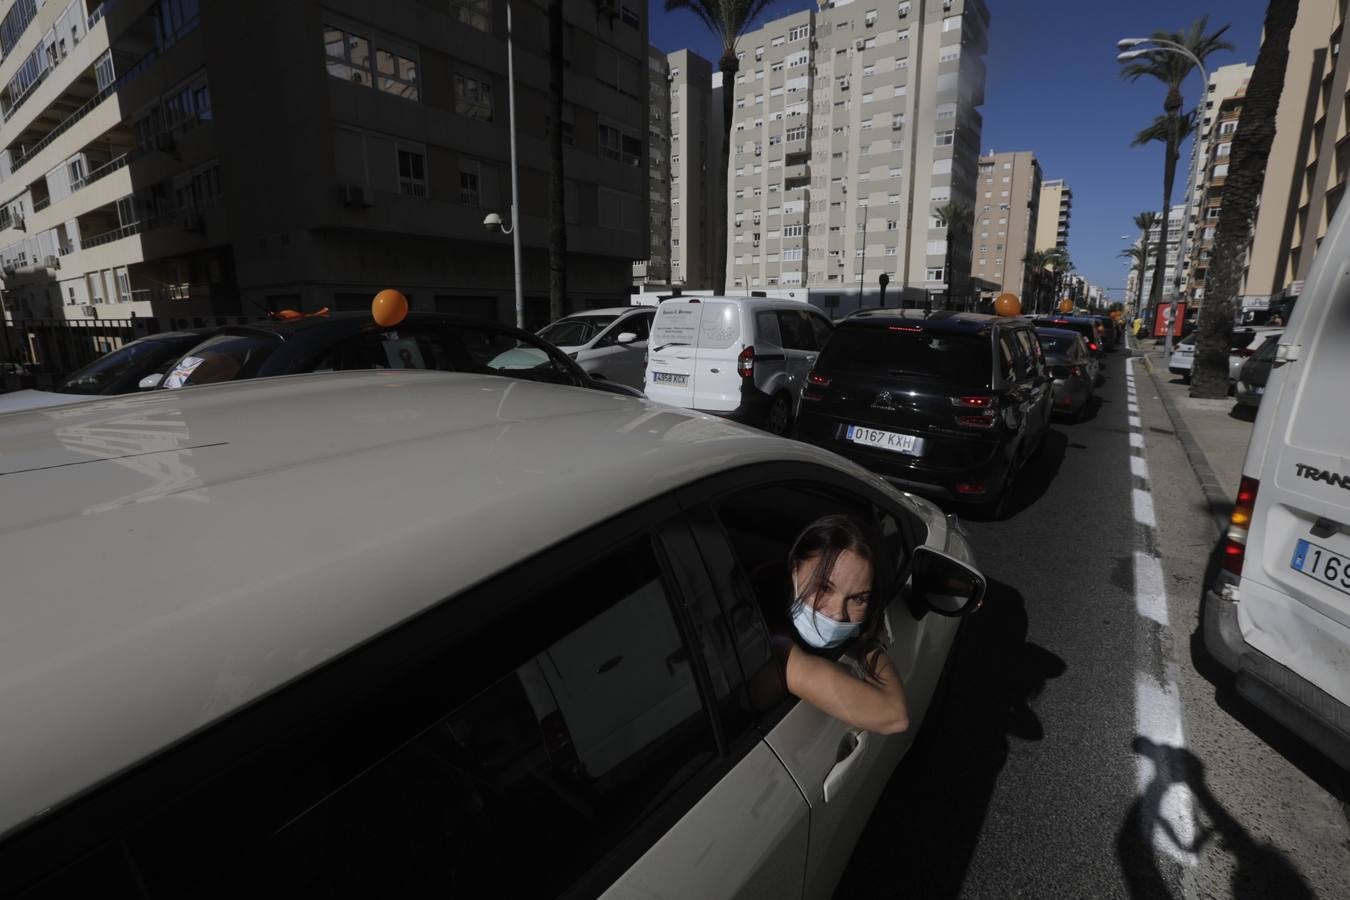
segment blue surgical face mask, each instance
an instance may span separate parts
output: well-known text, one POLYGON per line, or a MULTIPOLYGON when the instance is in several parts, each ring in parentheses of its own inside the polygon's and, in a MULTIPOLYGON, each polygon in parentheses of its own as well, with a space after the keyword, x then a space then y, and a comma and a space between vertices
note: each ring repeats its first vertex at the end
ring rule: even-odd
MULTIPOLYGON (((792 615, 793 624, 802 640, 812 648, 823 649, 835 647, 856 636, 861 627, 862 622, 839 622, 818 612, 811 604, 798 599, 794 604, 792 615)), ((795 578, 794 579, 794 597, 800 597, 795 578)))

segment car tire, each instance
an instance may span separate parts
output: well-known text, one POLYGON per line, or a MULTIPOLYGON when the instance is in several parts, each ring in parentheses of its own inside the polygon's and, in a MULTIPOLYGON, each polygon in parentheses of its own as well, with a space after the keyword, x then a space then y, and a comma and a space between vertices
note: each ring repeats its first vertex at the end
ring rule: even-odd
POLYGON ((1183 384, 1189 385, 1191 382, 1191 374, 1188 372, 1181 376, 1183 384))
POLYGON ((766 417, 765 430, 777 436, 788 437, 791 432, 791 401, 787 394, 779 393, 774 396, 770 404, 766 417))

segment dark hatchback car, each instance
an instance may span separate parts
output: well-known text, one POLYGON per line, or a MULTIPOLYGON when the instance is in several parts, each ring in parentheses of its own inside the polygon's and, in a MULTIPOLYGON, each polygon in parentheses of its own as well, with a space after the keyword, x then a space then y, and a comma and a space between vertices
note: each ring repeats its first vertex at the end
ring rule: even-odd
POLYGON ((1106 349, 1102 341, 1102 326, 1095 318, 1083 316, 1042 316, 1034 319, 1035 327, 1042 328, 1064 329, 1075 331, 1082 335, 1087 342, 1089 351, 1095 356, 1102 356, 1106 349))
POLYGON ((642 393, 627 386, 591 379, 571 358, 540 338, 509 325, 436 313, 411 313, 395 327, 380 326, 367 313, 335 313, 293 319, 224 327, 177 359, 160 386, 169 389, 269 376, 379 368, 394 369, 422 369, 493 374, 638 396, 642 393))
POLYGON ((1027 319, 941 312, 922 320, 904 318, 891 311, 866 312, 842 321, 830 336, 804 386, 795 435, 800 439, 829 449, 872 469, 900 487, 952 502, 987 504, 994 517, 1006 516, 1016 474, 1047 436, 1052 408, 1051 382, 1034 328, 1027 319))
POLYGON ((1272 366, 1275 361, 1281 335, 1276 334, 1265 338, 1258 348, 1242 365, 1239 371, 1235 391, 1236 401, 1239 406, 1255 409, 1259 407, 1264 394, 1272 366))
POLYGON ((1037 332, 1053 382, 1054 411, 1080 422, 1085 415, 1092 397, 1099 363, 1091 357, 1083 337, 1078 332, 1062 329, 1038 328, 1037 332))

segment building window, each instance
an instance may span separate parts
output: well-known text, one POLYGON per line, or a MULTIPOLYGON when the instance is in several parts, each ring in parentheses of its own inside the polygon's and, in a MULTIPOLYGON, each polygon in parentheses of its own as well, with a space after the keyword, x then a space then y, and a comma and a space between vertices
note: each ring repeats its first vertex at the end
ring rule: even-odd
POLYGON ((928 268, 926 271, 926 277, 929 282, 943 282, 944 271, 942 267, 938 267, 936 268, 928 268))
POLYGON ((621 7, 620 19, 624 24, 636 29, 640 28, 641 23, 640 18, 636 11, 631 8, 626 4, 621 7))
POLYGON ((641 161, 642 143, 640 139, 622 131, 617 127, 601 122, 598 127, 599 150, 601 156, 635 166, 639 165, 641 161))
POLYGON ((327 24, 324 28, 324 39, 327 71, 330 76, 366 86, 372 86, 370 67, 369 41, 365 38, 327 24))
POLYGON ((418 100, 417 76, 417 65, 412 59, 378 47, 376 53, 376 84, 379 90, 413 101, 418 100))
POLYGON ((940 131, 935 134, 935 146, 952 146, 954 138, 954 131, 940 131))
POLYGON ((805 39, 809 37, 810 31, 809 25, 802 25, 790 29, 787 35, 787 41, 793 41, 805 39))
POLYGON ((455 73, 454 78, 455 100, 455 112, 460 115, 485 121, 493 121, 493 106, 492 87, 490 83, 471 76, 455 73))
POLYGON ((461 160, 459 164, 459 192, 458 197, 461 204, 476 207, 481 206, 481 173, 479 164, 475 161, 467 160, 461 160))
POLYGON ((450 0, 450 13, 459 23, 486 33, 491 33, 491 8, 492 0, 450 0))
POLYGON ((401 193, 416 197, 427 197, 427 190, 424 153, 400 148, 398 152, 398 164, 401 193))

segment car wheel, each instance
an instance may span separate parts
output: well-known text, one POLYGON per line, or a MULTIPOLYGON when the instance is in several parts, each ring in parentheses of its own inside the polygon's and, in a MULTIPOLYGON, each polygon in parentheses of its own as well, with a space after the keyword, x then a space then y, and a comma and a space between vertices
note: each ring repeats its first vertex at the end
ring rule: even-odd
POLYGON ((775 396, 771 402, 766 420, 766 430, 777 436, 788 436, 791 424, 791 407, 788 395, 780 393, 775 396))
POLYGON ((1189 385, 1191 382, 1191 376, 1190 372, 1185 372, 1181 377, 1183 383, 1189 385))

